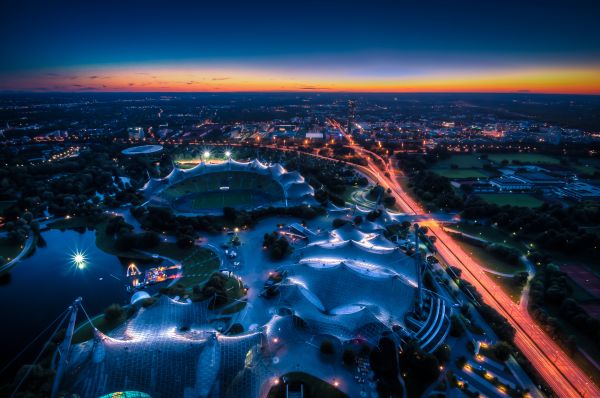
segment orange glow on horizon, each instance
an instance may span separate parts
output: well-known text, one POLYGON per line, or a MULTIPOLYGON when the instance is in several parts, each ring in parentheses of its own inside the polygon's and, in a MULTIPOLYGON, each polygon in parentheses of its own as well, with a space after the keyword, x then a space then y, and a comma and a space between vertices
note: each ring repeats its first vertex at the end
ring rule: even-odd
POLYGON ((260 69, 191 67, 117 67, 75 68, 61 73, 37 72, 12 77, 0 76, 0 90, 51 91, 162 92, 264 92, 275 91, 366 92, 385 92, 519 92, 542 93, 600 94, 600 68, 590 67, 532 68, 508 69, 475 73, 455 72, 441 72, 395 78, 357 77, 350 74, 281 71, 260 69))

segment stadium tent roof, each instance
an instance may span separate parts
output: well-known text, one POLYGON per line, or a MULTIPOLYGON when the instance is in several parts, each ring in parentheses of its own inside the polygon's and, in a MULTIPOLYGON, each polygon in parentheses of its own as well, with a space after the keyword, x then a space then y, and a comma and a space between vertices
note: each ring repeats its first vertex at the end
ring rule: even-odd
POLYGON ((263 175, 271 175, 274 180, 281 185, 287 200, 302 202, 306 200, 314 195, 314 190, 304 179, 298 172, 287 172, 280 164, 266 165, 255 159, 250 162, 240 162, 230 159, 222 163, 213 164, 202 162, 190 169, 185 170, 175 167, 166 177, 159 179, 152 178, 142 187, 142 192, 149 198, 155 197, 172 185, 190 178, 211 173, 230 171, 253 172, 263 175))
POLYGON ((357 227, 360 231, 365 232, 379 232, 385 230, 384 226, 377 222, 373 222, 368 220, 363 220, 357 227))
POLYGON ((404 324, 404 316, 413 307, 414 287, 410 285, 398 275, 386 273, 369 273, 343 263, 327 266, 316 266, 304 263, 286 268, 287 276, 280 288, 281 302, 287 304, 294 313, 305 321, 318 333, 329 333, 342 340, 356 338, 358 333, 367 338, 374 338, 384 330, 388 330, 391 324, 404 324), (356 331, 369 329, 375 334, 367 336, 356 331))
POLYGON ((357 242, 372 238, 374 235, 362 232, 354 227, 349 222, 341 227, 331 231, 331 235, 334 240, 345 241, 352 241, 357 242))
POLYGON ((94 339, 72 347, 63 385, 63 389, 84 397, 98 397, 116 391, 141 391, 153 397, 258 397, 265 377, 262 372, 254 372, 251 377, 238 377, 246 367, 254 365, 261 360, 258 347, 264 342, 264 335, 260 332, 231 337, 218 334, 208 325, 207 302, 197 303, 179 303, 163 296, 150 308, 141 308, 136 316, 109 336, 98 333, 94 339), (251 350, 257 353, 251 363, 247 363, 247 355, 251 350))
POLYGON ((355 243, 369 250, 374 251, 380 251, 378 252, 388 251, 390 252, 395 250, 398 248, 394 244, 380 235, 378 235, 371 239, 366 240, 355 243))
MULTIPOLYGON (((338 242, 328 241, 316 242, 308 245, 304 248, 296 250, 302 258, 301 262, 327 263, 334 264, 350 260, 357 265, 363 263, 370 266, 375 266, 398 274, 412 285, 416 287, 416 269, 414 260, 396 248, 391 249, 386 247, 381 247, 376 245, 360 244, 350 240, 338 242)), ((382 238, 377 238, 378 242, 382 238)))

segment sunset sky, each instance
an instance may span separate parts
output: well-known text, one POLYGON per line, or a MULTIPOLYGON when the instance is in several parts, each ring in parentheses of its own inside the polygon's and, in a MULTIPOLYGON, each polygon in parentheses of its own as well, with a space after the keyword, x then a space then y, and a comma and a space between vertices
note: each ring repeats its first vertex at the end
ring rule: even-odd
POLYGON ((520 92, 600 94, 600 1, 424 1, 407 3, 402 1, 250 1, 188 2, 176 1, 28 1, 6 0, 0 6, 1 54, 0 91, 303 91, 444 92, 520 92))

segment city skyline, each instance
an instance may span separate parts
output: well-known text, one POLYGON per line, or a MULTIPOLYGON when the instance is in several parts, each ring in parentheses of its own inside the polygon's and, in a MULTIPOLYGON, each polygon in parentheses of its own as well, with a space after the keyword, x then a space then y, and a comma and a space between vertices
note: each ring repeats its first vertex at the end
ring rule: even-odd
POLYGON ((176 3, 167 7, 159 2, 116 4, 72 4, 65 2, 24 6, 13 2, 2 4, 2 34, 13 38, 0 43, 0 51, 10 55, 0 68, 0 91, 77 92, 118 91, 162 92, 241 91, 404 92, 510 92, 600 94, 600 30, 592 20, 599 10, 597 3, 581 1, 570 6, 563 2, 480 4, 468 1, 422 5, 378 2, 357 6, 334 1, 324 3, 282 4, 266 2, 247 4, 235 2, 221 5, 176 3), (21 28, 23 20, 28 20, 28 29, 21 28))

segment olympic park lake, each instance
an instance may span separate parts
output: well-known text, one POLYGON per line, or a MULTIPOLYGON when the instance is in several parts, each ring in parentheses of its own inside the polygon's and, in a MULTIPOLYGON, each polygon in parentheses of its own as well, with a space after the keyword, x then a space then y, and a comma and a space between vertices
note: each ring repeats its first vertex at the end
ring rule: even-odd
MULTIPOLYGON (((0 318, 3 326, 0 330, 1 351, 0 370, 21 350, 56 318, 78 297, 82 297, 84 307, 90 316, 97 314, 113 303, 128 304, 129 295, 125 287, 125 269, 117 257, 103 252, 95 246, 95 231, 86 231, 82 233, 75 231, 48 230, 41 235, 46 244, 38 246, 33 254, 19 263, 0 279, 0 318), (75 252, 84 252, 86 260, 80 268, 72 260, 75 252)), ((17 361, 15 367, 32 359, 49 336, 50 331, 17 361)), ((83 314, 77 318, 82 319, 83 314)))

